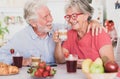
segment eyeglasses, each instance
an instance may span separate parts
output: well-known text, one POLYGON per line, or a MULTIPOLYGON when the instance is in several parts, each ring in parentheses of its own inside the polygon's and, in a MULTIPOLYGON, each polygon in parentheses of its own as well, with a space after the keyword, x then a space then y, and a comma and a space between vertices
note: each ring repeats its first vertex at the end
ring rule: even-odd
POLYGON ((72 18, 74 20, 76 20, 78 16, 84 14, 82 13, 73 13, 75 14, 69 15, 64 16, 65 20, 68 21, 72 18))

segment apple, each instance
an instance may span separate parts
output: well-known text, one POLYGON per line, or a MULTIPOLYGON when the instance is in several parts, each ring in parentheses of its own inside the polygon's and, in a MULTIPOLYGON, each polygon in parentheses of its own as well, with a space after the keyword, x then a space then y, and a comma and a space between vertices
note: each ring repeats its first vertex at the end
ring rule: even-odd
POLYGON ((90 67, 90 73, 104 73, 104 69, 103 65, 97 64, 93 62, 90 67))
POLYGON ((94 62, 95 63, 101 65, 103 65, 103 63, 102 59, 98 57, 94 62))
POLYGON ((89 73, 89 69, 91 64, 93 61, 90 59, 85 59, 84 61, 83 59, 82 66, 82 71, 88 73, 89 73))
POLYGON ((106 28, 107 26, 108 31, 109 31, 113 30, 114 26, 114 22, 111 20, 106 20, 105 23, 106 28))
POLYGON ((108 61, 104 63, 104 66, 105 72, 117 72, 119 67, 117 63, 114 61, 108 61))

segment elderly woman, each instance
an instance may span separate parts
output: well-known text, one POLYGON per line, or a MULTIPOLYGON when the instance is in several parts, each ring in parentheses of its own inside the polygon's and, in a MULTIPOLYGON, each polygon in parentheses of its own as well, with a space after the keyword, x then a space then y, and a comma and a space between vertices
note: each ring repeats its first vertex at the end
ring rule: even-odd
POLYGON ((114 60, 114 56, 113 49, 109 35, 103 30, 102 29, 102 33, 97 34, 99 35, 92 36, 92 30, 91 30, 88 32, 87 33, 89 23, 91 22, 91 18, 93 13, 93 9, 86 0, 70 0, 70 1, 67 5, 65 10, 66 14, 65 18, 68 23, 71 27, 72 29, 68 31, 68 36, 67 40, 63 42, 60 41, 58 37, 58 33, 57 32, 55 33, 53 38, 56 43, 55 54, 56 62, 60 63, 64 63, 65 61, 64 55, 65 53, 76 54, 78 55, 79 59, 84 59, 89 58, 93 60, 94 60, 99 57, 103 57, 105 56, 112 60, 114 60), (61 44, 62 43, 62 46, 61 44))

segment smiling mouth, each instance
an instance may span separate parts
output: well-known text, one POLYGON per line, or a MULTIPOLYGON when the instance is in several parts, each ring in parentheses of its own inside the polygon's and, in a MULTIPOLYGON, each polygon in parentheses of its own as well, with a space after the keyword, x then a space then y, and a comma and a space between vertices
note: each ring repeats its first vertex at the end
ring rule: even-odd
POLYGON ((52 24, 48 24, 47 27, 50 29, 52 29, 52 24))
POLYGON ((52 23, 49 23, 45 26, 52 26, 52 23))
POLYGON ((71 26, 75 26, 78 22, 77 21, 72 23, 71 22, 71 26))

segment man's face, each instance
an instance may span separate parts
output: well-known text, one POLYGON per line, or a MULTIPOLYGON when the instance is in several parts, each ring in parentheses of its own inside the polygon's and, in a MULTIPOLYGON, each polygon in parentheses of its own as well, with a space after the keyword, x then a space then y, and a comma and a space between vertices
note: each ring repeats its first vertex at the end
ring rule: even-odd
POLYGON ((50 12, 47 6, 42 6, 41 8, 37 10, 38 18, 36 22, 36 27, 35 27, 38 32, 46 32, 46 33, 50 31, 52 28, 52 22, 53 20, 50 12))

